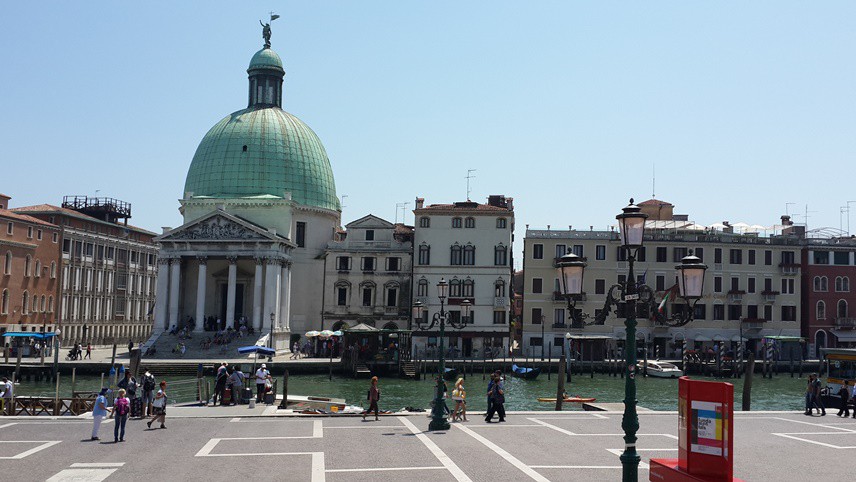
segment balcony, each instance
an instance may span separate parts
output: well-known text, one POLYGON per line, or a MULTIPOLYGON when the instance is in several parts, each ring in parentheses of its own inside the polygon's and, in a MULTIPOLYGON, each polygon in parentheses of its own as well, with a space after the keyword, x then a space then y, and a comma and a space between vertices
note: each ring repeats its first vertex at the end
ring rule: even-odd
POLYGON ((499 308, 506 307, 508 304, 508 298, 504 297, 496 297, 495 296, 493 305, 495 308, 499 308))
POLYGON ((779 292, 777 291, 770 291, 766 290, 761 292, 762 295, 765 303, 770 304, 774 303, 779 292))
MULTIPOLYGON (((563 303, 567 301, 567 296, 560 292, 554 291, 552 295, 552 301, 559 303, 563 303)), ((587 298, 586 293, 582 293, 577 295, 571 295, 571 300, 578 302, 584 302, 587 298)))
POLYGON ((856 329, 856 318, 836 318, 834 323, 836 328, 843 329, 856 329))
POLYGON ((729 303, 742 303, 743 295, 745 295, 745 291, 739 290, 730 290, 727 294, 727 299, 729 303))
POLYGON ((794 276, 799 274, 799 269, 800 265, 791 263, 779 263, 780 270, 782 275, 789 276, 794 276))
POLYGON ((756 318, 743 318, 741 321, 743 328, 752 330, 753 329, 759 330, 763 328, 767 320, 756 318))
POLYGON ((723 264, 721 263, 714 263, 713 267, 713 271, 717 271, 718 272, 723 270, 723 264))
POLYGON ((388 306, 384 307, 384 315, 387 316, 396 316, 399 314, 399 310, 397 306, 388 306))

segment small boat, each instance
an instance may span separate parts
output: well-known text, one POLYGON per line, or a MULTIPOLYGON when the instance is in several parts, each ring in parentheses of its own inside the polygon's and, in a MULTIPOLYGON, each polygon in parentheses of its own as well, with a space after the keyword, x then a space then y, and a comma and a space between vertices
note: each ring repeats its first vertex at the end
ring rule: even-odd
MULTIPOLYGON (((578 397, 567 397, 563 399, 563 402, 568 403, 588 403, 596 401, 596 398, 578 397)), ((548 402, 555 403, 557 399, 553 398, 542 397, 536 399, 540 402, 548 402)))
POLYGON ((541 371, 541 368, 529 368, 521 367, 513 363, 511 373, 513 377, 522 378, 528 380, 533 380, 537 378, 541 371))
POLYGON ((457 378, 459 373, 457 369, 451 368, 445 368, 444 377, 445 380, 450 381, 455 381, 457 378))
MULTIPOLYGON (((662 362, 649 360, 647 363, 647 373, 649 376, 661 378, 678 378, 683 376, 683 371, 673 364, 666 362, 662 362)), ((639 370, 644 371, 646 362, 639 363, 639 370)))

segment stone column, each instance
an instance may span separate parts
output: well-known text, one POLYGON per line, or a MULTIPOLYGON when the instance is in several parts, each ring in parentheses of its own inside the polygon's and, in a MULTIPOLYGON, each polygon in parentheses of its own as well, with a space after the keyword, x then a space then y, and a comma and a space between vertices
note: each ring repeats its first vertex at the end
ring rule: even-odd
POLYGON ((278 324, 275 328, 279 330, 290 331, 290 310, 291 288, 291 262, 284 262, 282 265, 282 280, 280 294, 280 312, 278 320, 278 324))
POLYGON ((179 326, 179 306, 181 258, 175 258, 170 261, 169 301, 169 320, 167 324, 168 329, 172 325, 179 326))
POLYGON ((227 299, 226 320, 226 326, 229 327, 235 328, 235 304, 236 288, 237 266, 237 258, 233 257, 228 258, 229 263, 228 274, 227 299))
POLYGON ((202 332, 204 328, 205 316, 205 307, 207 284, 207 257, 198 257, 198 273, 197 290, 196 311, 195 320, 196 324, 194 330, 196 332, 202 332))
POLYGON ((255 258, 255 273, 254 280, 253 303, 253 310, 252 327, 257 330, 261 331, 263 320, 263 306, 262 302, 263 298, 263 258, 255 258))
POLYGON ((155 309, 155 319, 154 326, 168 329, 169 283, 169 258, 158 258, 158 270, 156 290, 155 309))
POLYGON ((265 285, 264 308, 262 315, 262 324, 261 335, 270 330, 270 314, 274 312, 274 317, 277 318, 279 309, 278 303, 279 303, 278 293, 281 276, 281 268, 280 261, 270 258, 266 260, 265 275, 265 285))

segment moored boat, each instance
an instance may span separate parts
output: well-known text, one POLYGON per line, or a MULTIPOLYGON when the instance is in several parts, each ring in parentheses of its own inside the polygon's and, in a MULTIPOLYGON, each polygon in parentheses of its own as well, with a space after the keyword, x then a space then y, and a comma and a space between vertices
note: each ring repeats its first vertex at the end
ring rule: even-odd
MULTIPOLYGON (((667 362, 663 362, 648 360, 647 363, 647 372, 648 376, 663 378, 678 378, 683 376, 683 371, 673 364, 667 362)), ((644 370, 646 361, 639 364, 639 370, 644 370)))
POLYGON ((521 367, 513 363, 511 374, 515 377, 530 380, 536 379, 541 372, 541 368, 529 368, 521 367))

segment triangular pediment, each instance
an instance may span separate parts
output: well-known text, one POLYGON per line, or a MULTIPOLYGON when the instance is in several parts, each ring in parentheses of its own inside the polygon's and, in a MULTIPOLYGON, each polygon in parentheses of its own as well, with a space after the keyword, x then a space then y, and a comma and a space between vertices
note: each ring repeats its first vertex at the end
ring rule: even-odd
POLYGON ((172 241, 198 241, 202 242, 233 241, 285 241, 283 237, 272 233, 240 217, 221 211, 216 211, 208 215, 192 221, 170 231, 163 235, 156 238, 157 242, 172 241))
POLYGON ((394 224, 374 215, 370 214, 346 224, 346 229, 362 228, 379 229, 394 229, 394 224))

